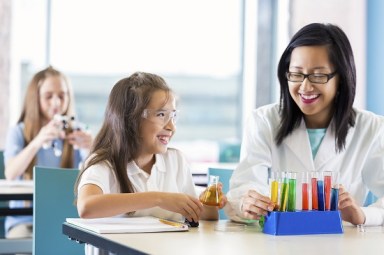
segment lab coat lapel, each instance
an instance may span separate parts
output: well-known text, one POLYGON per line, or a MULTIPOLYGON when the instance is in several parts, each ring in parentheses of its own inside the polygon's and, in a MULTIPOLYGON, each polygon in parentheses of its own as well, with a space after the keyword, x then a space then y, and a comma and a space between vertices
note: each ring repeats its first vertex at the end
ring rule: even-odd
MULTIPOLYGON (((336 149, 335 136, 335 132, 333 122, 333 120, 327 129, 327 130, 316 156, 315 157, 314 163, 315 167, 317 170, 322 168, 322 166, 332 159, 337 156, 336 149)), ((351 140, 355 131, 355 127, 350 127, 346 138, 346 147, 348 147, 351 142, 351 140)), ((344 149, 343 151, 338 153, 345 153, 344 149)))
POLYGON ((311 149, 308 134, 305 126, 305 122, 303 121, 302 121, 299 127, 294 130, 283 142, 299 160, 296 162, 301 162, 302 166, 303 164, 303 169, 307 169, 309 171, 313 171, 315 170, 313 162, 311 149))
POLYGON ((319 148, 314 160, 314 165, 316 170, 318 170, 325 164, 330 160, 336 156, 336 150, 335 137, 334 128, 332 128, 332 123, 330 124, 328 128, 322 141, 319 148))

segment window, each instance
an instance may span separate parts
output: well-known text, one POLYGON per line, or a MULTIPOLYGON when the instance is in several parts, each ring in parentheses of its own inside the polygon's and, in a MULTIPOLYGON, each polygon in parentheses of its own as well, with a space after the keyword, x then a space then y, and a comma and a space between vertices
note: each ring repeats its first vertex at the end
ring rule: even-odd
MULTIPOLYGON (((244 0, 209 0, 180 1, 176 0, 98 0, 65 0, 15 0, 13 9, 14 31, 15 37, 14 52, 18 52, 14 67, 20 74, 13 82, 22 84, 22 96, 28 81, 35 72, 45 67, 49 63, 69 76, 75 91, 76 105, 78 120, 86 124, 96 133, 100 128, 110 90, 117 81, 137 71, 153 72, 164 77, 179 97, 178 107, 180 111, 177 133, 174 138, 175 143, 192 142, 198 140, 210 141, 215 143, 229 140, 239 142, 241 138, 242 124, 243 50, 244 0)), ((202 161, 218 160, 210 155, 202 161)))

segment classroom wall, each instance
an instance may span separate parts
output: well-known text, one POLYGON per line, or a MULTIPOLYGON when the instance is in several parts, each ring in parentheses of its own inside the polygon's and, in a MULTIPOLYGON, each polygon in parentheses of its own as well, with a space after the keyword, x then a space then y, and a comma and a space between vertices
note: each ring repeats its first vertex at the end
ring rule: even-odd
POLYGON ((9 86, 10 74, 10 41, 11 35, 10 31, 11 21, 11 0, 1 0, 0 3, 0 100, 1 104, 0 111, 0 150, 4 149, 5 137, 8 128, 9 118, 9 100, 10 90, 9 86))

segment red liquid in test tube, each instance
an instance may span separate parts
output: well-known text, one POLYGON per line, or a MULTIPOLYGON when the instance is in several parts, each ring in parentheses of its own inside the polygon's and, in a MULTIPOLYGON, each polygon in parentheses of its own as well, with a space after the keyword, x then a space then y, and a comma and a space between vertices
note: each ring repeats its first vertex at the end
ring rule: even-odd
POLYGON ((331 196, 332 180, 331 182, 332 176, 332 172, 328 172, 328 171, 323 173, 324 175, 324 188, 325 206, 325 210, 330 210, 331 202, 331 196))
POLYGON ((309 203, 308 199, 309 201, 308 187, 308 183, 302 183, 302 210, 309 210, 309 203))

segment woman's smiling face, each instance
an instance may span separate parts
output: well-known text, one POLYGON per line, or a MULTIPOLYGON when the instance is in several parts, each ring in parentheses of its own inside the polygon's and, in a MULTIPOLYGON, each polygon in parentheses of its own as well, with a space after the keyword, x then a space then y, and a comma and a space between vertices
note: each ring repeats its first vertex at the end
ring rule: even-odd
MULTIPOLYGON (((309 81, 308 77, 301 82, 292 82, 288 81, 290 95, 303 113, 306 124, 308 128, 323 128, 327 127, 333 115, 334 101, 336 97, 338 88, 338 75, 328 80, 328 82, 324 84, 313 83, 309 81)), ((301 73, 302 74, 330 74, 334 72, 334 67, 329 58, 328 50, 326 46, 301 46, 294 49, 292 52, 290 61, 289 72, 301 73)))

